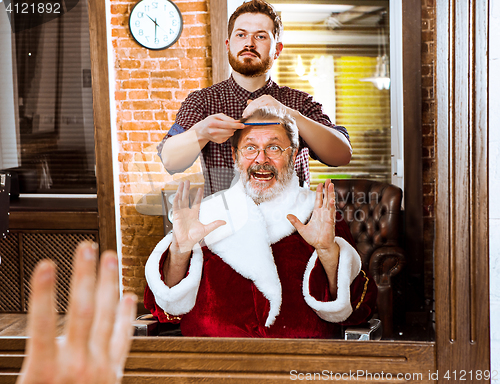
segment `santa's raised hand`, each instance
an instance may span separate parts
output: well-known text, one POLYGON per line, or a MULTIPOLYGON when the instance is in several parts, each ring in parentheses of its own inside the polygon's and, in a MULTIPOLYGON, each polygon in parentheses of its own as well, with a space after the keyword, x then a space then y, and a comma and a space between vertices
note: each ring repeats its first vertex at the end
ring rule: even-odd
POLYGON ((211 232, 226 223, 222 220, 217 220, 206 225, 201 223, 199 219, 200 204, 201 204, 203 193, 203 188, 198 189, 197 193, 192 205, 190 205, 189 189, 190 185, 189 181, 180 183, 172 203, 173 231, 172 243, 169 249, 168 258, 164 265, 165 284, 170 287, 176 284, 185 276, 193 248, 197 244, 206 236, 211 232))
POLYGON ((313 211, 311 218, 307 224, 303 224, 296 216, 291 214, 287 215, 288 219, 305 241, 316 249, 317 254, 328 276, 331 294, 336 294, 337 282, 337 270, 340 251, 339 247, 335 241, 335 218, 336 212, 335 201, 334 186, 328 178, 324 186, 322 184, 318 185, 316 192, 316 198, 313 211))

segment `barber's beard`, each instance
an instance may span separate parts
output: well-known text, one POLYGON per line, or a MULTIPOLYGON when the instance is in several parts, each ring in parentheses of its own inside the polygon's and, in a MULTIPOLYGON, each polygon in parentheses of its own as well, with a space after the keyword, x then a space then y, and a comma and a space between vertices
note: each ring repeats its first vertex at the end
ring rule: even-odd
POLYGON ((234 71, 248 77, 257 77, 262 75, 266 73, 272 68, 273 62, 270 56, 263 60, 258 52, 252 49, 246 49, 239 51, 237 56, 244 52, 251 52, 257 56, 257 58, 261 60, 257 61, 256 58, 243 58, 243 62, 239 61, 236 56, 233 55, 231 51, 228 51, 228 59, 230 65, 234 71))
POLYGON ((294 160, 293 156, 289 156, 288 161, 282 172, 278 172, 277 168, 269 164, 259 165, 251 165, 246 171, 241 168, 237 158, 234 166, 236 171, 242 180, 245 192, 257 205, 277 198, 289 185, 292 180, 295 171, 294 168, 294 160), (272 171, 276 180, 273 186, 268 188, 258 188, 260 187, 251 183, 251 176, 252 172, 259 171, 265 171, 272 171))

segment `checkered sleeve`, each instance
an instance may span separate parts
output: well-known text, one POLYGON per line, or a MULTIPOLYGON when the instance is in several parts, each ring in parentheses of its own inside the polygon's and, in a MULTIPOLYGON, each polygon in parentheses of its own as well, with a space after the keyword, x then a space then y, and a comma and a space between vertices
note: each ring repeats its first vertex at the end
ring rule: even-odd
POLYGON ((171 137, 180 133, 182 133, 189 129, 195 124, 208 116, 205 105, 206 99, 203 94, 203 90, 190 93, 181 106, 176 116, 175 122, 167 133, 157 147, 158 155, 163 163, 162 152, 166 140, 171 137))
MULTIPOLYGON (((322 104, 315 101, 311 95, 307 95, 306 99, 303 101, 302 106, 300 110, 301 114, 319 123, 332 128, 338 131, 344 135, 350 143, 350 138, 346 128, 342 126, 338 126, 332 123, 329 117, 324 113, 322 104)), ((309 147, 309 156, 314 159, 321 161, 321 160, 309 147)))

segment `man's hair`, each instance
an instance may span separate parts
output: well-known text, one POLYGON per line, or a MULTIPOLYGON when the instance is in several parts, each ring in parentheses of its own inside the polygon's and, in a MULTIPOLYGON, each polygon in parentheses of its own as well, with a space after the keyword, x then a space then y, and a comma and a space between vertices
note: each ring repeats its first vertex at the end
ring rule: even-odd
MULTIPOLYGON (((273 107, 264 106, 255 110, 251 115, 244 119, 240 119, 242 123, 251 119, 255 119, 262 121, 278 120, 283 128, 284 128, 293 148, 292 151, 299 147, 299 135, 297 126, 295 120, 282 109, 277 109, 273 107)), ((236 149, 238 148, 239 140, 243 129, 237 129, 230 139, 232 147, 236 149)))
POLYGON ((245 2, 239 6, 231 16, 228 22, 228 37, 229 39, 233 30, 236 19, 241 15, 247 13, 257 13, 263 14, 269 17, 273 21, 274 25, 273 33, 275 38, 276 42, 280 42, 281 36, 283 30, 283 26, 280 17, 275 10, 272 5, 263 0, 252 0, 245 2))

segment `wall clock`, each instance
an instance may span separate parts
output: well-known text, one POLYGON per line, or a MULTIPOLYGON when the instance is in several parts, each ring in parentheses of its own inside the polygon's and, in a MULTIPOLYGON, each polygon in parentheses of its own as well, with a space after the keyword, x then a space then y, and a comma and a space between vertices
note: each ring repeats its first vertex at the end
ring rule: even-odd
POLYGON ((176 5, 169 0, 140 0, 133 8, 130 14, 129 21, 129 29, 134 39, 142 46, 149 49, 156 50, 166 49, 177 41, 182 32, 183 23, 181 13, 176 5))

